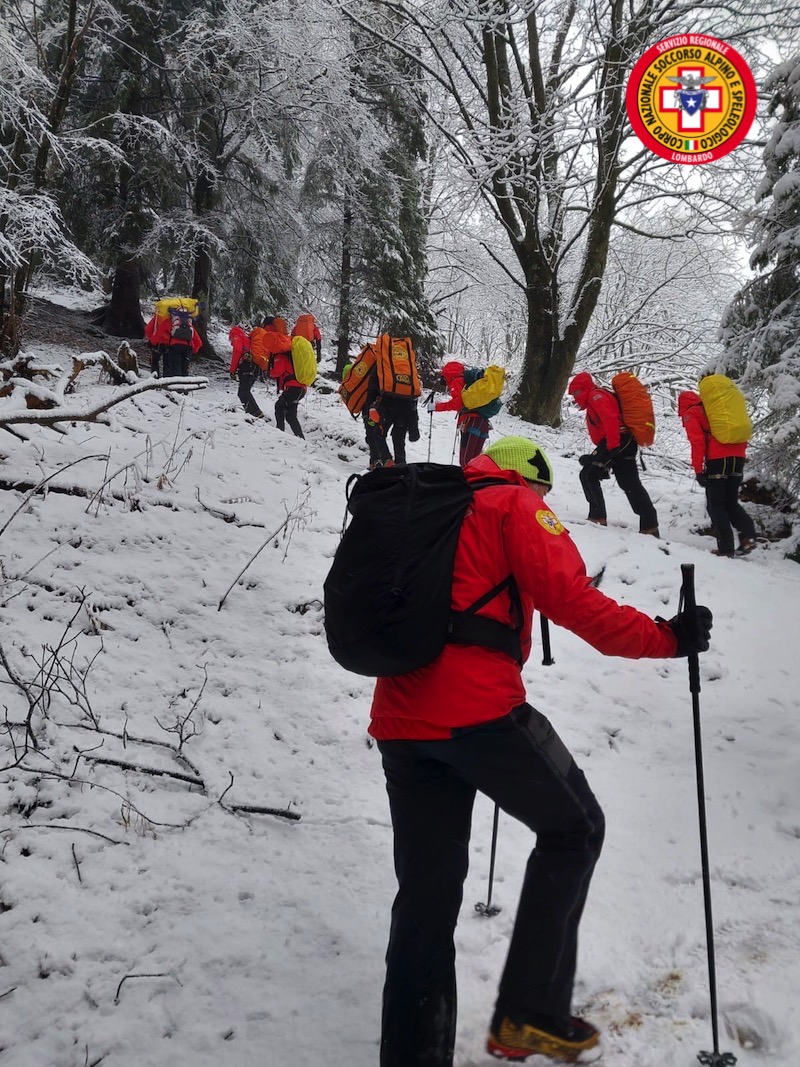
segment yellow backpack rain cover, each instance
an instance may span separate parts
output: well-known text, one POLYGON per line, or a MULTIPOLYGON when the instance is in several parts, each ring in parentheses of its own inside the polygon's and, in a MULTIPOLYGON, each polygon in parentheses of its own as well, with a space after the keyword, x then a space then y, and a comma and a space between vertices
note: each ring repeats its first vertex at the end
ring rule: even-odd
POLYGON ((311 386, 317 377, 317 365, 315 353, 313 347, 307 338, 297 335, 291 340, 291 355, 295 379, 304 386, 311 386))
POLYGON ((167 297, 157 301, 155 305, 155 311, 157 320, 161 320, 170 317, 170 310, 177 310, 188 311, 193 319, 198 317, 199 311, 199 303, 197 299, 185 297, 167 297))
POLYGON ((461 401, 465 408, 472 410, 480 408, 499 398, 503 390, 505 378, 505 370, 495 365, 490 365, 485 368, 482 376, 471 385, 462 390, 461 401))
POLYGON ((752 436, 752 423, 747 411, 745 398, 734 382, 725 375, 715 374, 701 378, 698 389, 712 434, 722 444, 738 444, 748 442, 752 436))

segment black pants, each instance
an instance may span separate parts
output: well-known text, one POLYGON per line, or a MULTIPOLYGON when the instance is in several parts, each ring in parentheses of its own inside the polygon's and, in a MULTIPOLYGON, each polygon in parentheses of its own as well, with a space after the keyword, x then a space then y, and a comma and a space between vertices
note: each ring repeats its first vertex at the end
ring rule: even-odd
MULTIPOLYGON (((383 396, 378 403, 381 416, 381 428, 384 438, 391 436, 394 455, 394 461, 399 464, 406 462, 406 438, 410 435, 411 439, 418 439, 418 417, 415 400, 410 398, 387 396, 383 396)), ((388 459, 388 446, 386 450, 388 459)))
POLYGON ((297 412, 299 402, 304 396, 306 391, 304 386, 290 386, 281 392, 276 402, 274 410, 277 428, 284 431, 286 422, 298 438, 305 438, 299 423, 297 412))
POLYGON ((238 396, 247 414, 258 417, 262 416, 262 412, 252 395, 252 388, 259 377, 259 370, 252 360, 240 362, 237 370, 238 382, 238 396))
POLYGON ((162 347, 163 372, 163 377, 187 376, 191 354, 189 347, 184 345, 166 345, 162 347))
POLYGON ((384 464, 391 459, 391 454, 381 425, 373 423, 369 416, 366 404, 362 412, 365 430, 365 439, 369 452, 369 462, 371 467, 377 464, 384 464))
POLYGON ((742 483, 745 461, 743 457, 727 457, 722 459, 706 461, 706 500, 707 510, 715 530, 718 552, 722 554, 732 554, 734 550, 734 538, 732 526, 738 531, 740 540, 755 538, 755 524, 739 501, 739 491, 742 483))
MULTIPOLYGON (((632 436, 624 435, 620 447, 609 461, 610 465, 618 484, 625 494, 634 513, 638 516, 640 531, 658 528, 657 513, 647 492, 641 482, 636 461, 638 450, 636 440, 632 436)), ((593 463, 582 467, 580 477, 581 484, 589 506, 589 519, 606 519, 607 515, 601 484, 604 475, 602 466, 593 463)))
POLYGON ((394 832, 394 858, 399 889, 393 905, 384 993, 380 1067, 451 1067, 455 1040, 456 1004, 454 933, 467 873, 471 815, 477 789, 536 833, 536 846, 529 858, 505 967, 500 982, 497 1006, 517 1018, 532 1014, 569 1014, 575 973, 578 928, 594 867, 602 848, 604 816, 584 777, 546 718, 526 703, 500 719, 440 741, 380 741, 394 832))

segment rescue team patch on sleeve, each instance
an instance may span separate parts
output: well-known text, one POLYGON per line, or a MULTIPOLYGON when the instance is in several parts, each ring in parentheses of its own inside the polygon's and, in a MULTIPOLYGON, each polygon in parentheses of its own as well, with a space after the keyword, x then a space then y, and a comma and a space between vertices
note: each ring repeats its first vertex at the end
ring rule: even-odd
POLYGON ((565 532, 565 528, 553 512, 549 510, 541 509, 536 511, 536 518, 539 524, 549 533, 558 535, 565 532))

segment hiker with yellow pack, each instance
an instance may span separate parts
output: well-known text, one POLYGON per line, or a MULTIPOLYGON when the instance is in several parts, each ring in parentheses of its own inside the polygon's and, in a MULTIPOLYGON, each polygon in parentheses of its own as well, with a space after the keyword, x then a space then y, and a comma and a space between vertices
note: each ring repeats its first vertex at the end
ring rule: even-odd
POLYGON ((733 557, 735 553, 733 529, 739 534, 739 553, 748 553, 756 547, 754 522, 739 501, 739 492, 743 479, 747 445, 752 433, 752 425, 742 393, 731 379, 721 373, 702 377, 699 383, 699 392, 685 391, 678 395, 678 409, 691 449, 691 461, 697 482, 705 489, 707 510, 715 531, 717 547, 711 551, 718 556, 733 557))
POLYGON ((505 373, 503 368, 491 365, 483 369, 469 368, 459 361, 449 361, 443 367, 440 374, 451 399, 436 403, 432 410, 439 411, 457 410, 457 429, 460 434, 459 463, 462 469, 482 452, 491 430, 490 418, 497 414, 503 406, 500 397, 504 385, 505 373))

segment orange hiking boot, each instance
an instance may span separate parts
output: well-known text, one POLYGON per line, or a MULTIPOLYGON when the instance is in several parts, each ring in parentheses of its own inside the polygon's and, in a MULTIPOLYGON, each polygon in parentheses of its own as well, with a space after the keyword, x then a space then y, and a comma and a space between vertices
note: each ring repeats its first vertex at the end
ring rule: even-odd
POLYGON ((497 1058, 520 1063, 532 1055, 546 1056, 555 1063, 580 1064, 595 1062, 603 1054, 599 1044, 599 1033, 596 1028, 586 1021, 577 1017, 543 1016, 530 1016, 529 1021, 516 1024, 507 1016, 495 1017, 487 1041, 487 1052, 497 1058))

